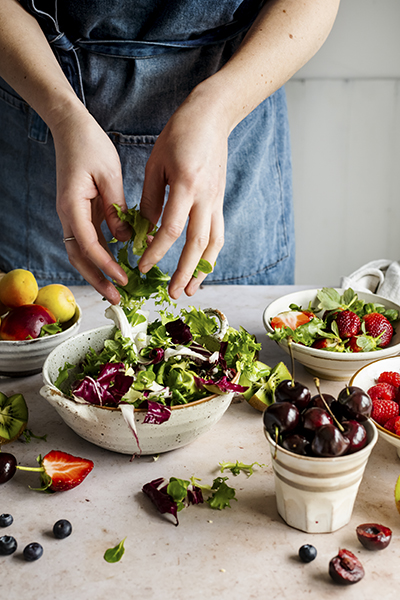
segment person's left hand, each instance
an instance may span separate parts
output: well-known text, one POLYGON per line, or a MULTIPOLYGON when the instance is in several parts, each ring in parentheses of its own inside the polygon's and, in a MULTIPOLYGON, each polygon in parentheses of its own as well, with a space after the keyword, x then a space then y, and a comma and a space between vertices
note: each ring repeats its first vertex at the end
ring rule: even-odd
POLYGON ((213 266, 224 242, 223 202, 226 178, 228 128, 223 117, 223 107, 213 107, 210 99, 194 91, 170 119, 157 140, 147 164, 140 208, 142 215, 155 225, 159 221, 163 208, 166 185, 170 188, 160 227, 139 263, 139 268, 144 274, 164 256, 173 243, 181 234, 188 219, 186 241, 176 270, 171 279, 169 291, 172 298, 177 299, 184 289, 188 296, 193 295, 206 276, 201 271, 196 279, 192 277, 201 257, 213 266))

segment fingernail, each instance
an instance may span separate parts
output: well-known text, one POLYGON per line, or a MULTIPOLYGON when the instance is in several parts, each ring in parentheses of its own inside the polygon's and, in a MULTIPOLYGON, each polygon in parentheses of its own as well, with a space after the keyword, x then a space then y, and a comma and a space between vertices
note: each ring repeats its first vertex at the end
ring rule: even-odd
POLYGON ((145 274, 151 269, 152 265, 148 263, 146 264, 141 264, 140 262, 139 267, 139 269, 141 273, 145 274))
POLYGON ((174 290, 170 290, 170 296, 174 299, 178 299, 180 295, 181 295, 183 291, 183 287, 179 287, 177 288, 172 289, 174 290))

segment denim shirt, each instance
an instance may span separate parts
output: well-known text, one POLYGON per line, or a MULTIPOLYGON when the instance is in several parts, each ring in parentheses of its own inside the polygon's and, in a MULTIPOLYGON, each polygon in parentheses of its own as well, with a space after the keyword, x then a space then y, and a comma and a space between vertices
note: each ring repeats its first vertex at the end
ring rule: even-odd
MULTIPOLYGON (((255 0, 177 0, 173 2, 141 0, 71 0, 64 2, 45 0, 21 0, 21 4, 36 17, 65 73, 80 98, 115 144, 121 160, 127 206, 139 205, 144 177, 144 168, 157 137, 173 113, 196 85, 219 70, 237 49, 263 3, 255 0)), ((214 272, 207 277, 206 283, 282 284, 293 282, 294 245, 289 134, 284 90, 280 89, 256 108, 233 130, 228 141, 227 183, 224 200, 225 244, 219 255, 214 272)), ((0 184, 3 212, 3 232, 0 238, 0 269, 7 271, 18 267, 32 270, 41 285, 58 281, 68 285, 85 283, 69 262, 62 240, 62 230, 55 209, 55 163, 53 140, 41 118, 0 78, 0 184)), ((184 233, 159 263, 160 268, 172 274, 176 267, 185 239, 184 233)), ((111 250, 116 251, 119 245, 112 245, 111 250)))

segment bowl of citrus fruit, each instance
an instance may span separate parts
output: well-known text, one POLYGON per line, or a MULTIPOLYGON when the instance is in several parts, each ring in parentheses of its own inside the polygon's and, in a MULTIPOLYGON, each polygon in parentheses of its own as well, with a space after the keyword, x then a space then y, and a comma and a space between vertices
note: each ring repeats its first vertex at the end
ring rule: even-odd
POLYGON ((291 350, 295 359, 302 364, 312 374, 318 377, 331 380, 347 380, 363 366, 377 359, 394 356, 400 353, 400 328, 399 323, 400 305, 372 293, 338 288, 322 288, 299 291, 282 297, 274 301, 264 310, 263 321, 268 337, 276 342, 287 352, 291 350))
POLYGON ((0 283, 0 376, 21 377, 39 373, 48 354, 60 343, 78 332, 81 320, 81 311, 70 289, 62 284, 51 284, 40 288, 33 273, 24 269, 15 269, 1 276, 0 283))

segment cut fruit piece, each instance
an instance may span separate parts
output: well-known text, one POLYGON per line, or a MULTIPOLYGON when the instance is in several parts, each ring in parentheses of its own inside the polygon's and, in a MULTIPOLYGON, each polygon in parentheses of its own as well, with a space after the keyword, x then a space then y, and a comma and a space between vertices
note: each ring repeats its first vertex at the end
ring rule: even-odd
POLYGON ((398 512, 400 513, 400 476, 399 476, 396 483, 395 490, 395 501, 398 512))
POLYGON ((0 391, 0 444, 4 444, 12 441, 18 438, 26 428, 28 420, 28 407, 22 394, 15 394, 9 397, 8 397, 0 391))
POLYGON ((288 327, 293 330, 302 325, 312 320, 314 316, 311 312, 304 311, 289 310, 280 313, 271 319, 270 325, 274 330, 286 327, 288 327))
POLYGON ((282 361, 273 367, 268 378, 262 378, 253 388, 253 393, 251 397, 246 399, 251 406, 262 413, 266 408, 268 406, 274 402, 274 392, 279 383, 284 380, 291 379, 291 375, 288 369, 284 363, 282 361))

